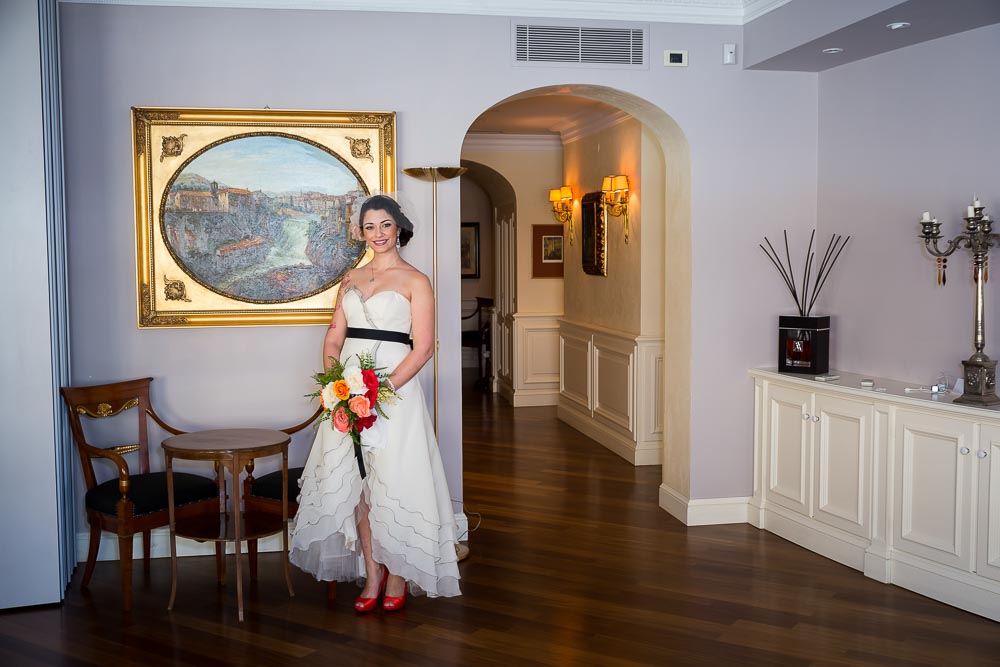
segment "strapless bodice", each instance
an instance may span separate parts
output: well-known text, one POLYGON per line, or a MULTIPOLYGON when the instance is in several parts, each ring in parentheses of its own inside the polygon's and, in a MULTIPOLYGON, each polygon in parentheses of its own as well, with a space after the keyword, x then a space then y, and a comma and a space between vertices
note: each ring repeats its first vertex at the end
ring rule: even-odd
POLYGON ((377 291, 367 299, 363 298, 359 289, 352 286, 346 289, 342 304, 349 327, 376 329, 409 333, 411 328, 410 302, 406 297, 394 290, 377 291))

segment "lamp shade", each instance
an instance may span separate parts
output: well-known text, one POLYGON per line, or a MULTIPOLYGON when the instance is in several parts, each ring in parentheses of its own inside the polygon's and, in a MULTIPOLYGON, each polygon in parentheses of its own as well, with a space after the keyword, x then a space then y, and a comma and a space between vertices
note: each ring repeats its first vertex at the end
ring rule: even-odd
POLYGON ((549 202, 555 202, 560 201, 561 189, 549 189, 549 202))
POLYGON ((613 177, 609 176, 605 176, 603 179, 601 188, 602 192, 606 193, 612 191, 612 181, 613 177))
POLYGON ((571 186, 562 186, 560 189, 560 198, 564 200, 573 200, 573 192, 571 186))
POLYGON ((613 177, 612 189, 619 192, 627 192, 629 188, 628 177, 624 175, 617 175, 613 177))

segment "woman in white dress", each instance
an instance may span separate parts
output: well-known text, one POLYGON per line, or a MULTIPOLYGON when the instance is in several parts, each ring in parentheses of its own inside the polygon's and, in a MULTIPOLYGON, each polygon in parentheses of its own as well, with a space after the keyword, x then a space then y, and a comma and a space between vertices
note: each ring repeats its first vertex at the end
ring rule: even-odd
POLYGON ((370 263, 345 275, 322 349, 326 366, 332 356, 348 367, 359 352, 372 351, 377 367, 386 371, 400 398, 386 409, 387 419, 379 417, 373 427, 362 432, 362 446, 356 449, 349 434, 337 432, 330 423, 321 423, 300 480, 299 507, 291 528, 290 561, 322 581, 364 580, 364 587, 354 606, 358 612, 374 611, 381 596, 383 610, 394 611, 404 607, 407 592, 435 597, 460 595, 456 550, 457 532, 448 489, 430 417, 416 375, 434 353, 434 295, 428 278, 402 259, 398 251, 412 236, 412 224, 393 199, 379 194, 364 201, 360 213, 360 235, 375 255, 370 263))

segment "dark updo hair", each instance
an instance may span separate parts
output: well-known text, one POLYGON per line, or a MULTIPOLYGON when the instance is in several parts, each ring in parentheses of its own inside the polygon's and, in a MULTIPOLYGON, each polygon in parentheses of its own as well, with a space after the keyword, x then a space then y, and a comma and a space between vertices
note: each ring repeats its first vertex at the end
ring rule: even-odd
POLYGON ((413 236, 413 224, 402 211, 398 203, 387 195, 374 195, 366 200, 361 207, 359 217, 359 226, 361 225, 367 212, 374 210, 387 212, 393 219, 398 229, 398 238, 400 246, 405 246, 413 236))

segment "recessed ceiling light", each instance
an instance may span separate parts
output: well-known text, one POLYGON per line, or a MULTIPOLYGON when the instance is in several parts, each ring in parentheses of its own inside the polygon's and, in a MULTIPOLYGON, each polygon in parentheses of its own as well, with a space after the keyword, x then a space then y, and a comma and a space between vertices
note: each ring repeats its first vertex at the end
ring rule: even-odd
POLYGON ((893 22, 886 25, 887 29, 894 30, 907 29, 912 25, 908 22, 893 22))
POLYGON ((827 54, 836 54, 840 53, 844 51, 844 49, 839 47, 832 47, 828 48, 822 49, 822 53, 827 54))

